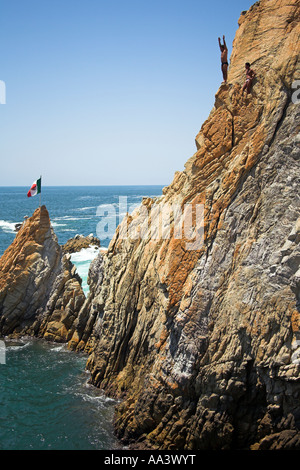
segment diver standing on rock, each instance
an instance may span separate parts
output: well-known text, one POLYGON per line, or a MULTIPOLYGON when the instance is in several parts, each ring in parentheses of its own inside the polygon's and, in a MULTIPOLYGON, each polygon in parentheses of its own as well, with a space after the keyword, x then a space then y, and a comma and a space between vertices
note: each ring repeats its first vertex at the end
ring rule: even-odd
POLYGON ((223 79, 224 79, 223 83, 227 83, 227 73, 229 64, 228 63, 228 50, 225 39, 225 37, 223 34, 223 44, 221 44, 221 42, 220 38, 218 38, 220 50, 221 50, 221 68, 223 75, 223 79))

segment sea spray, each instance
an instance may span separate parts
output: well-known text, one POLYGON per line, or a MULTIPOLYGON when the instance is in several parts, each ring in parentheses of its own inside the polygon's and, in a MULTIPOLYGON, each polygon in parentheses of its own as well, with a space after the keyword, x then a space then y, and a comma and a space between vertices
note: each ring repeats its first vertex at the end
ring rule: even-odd
POLYGON ((76 253, 71 253, 71 259, 72 263, 76 266, 78 274, 82 280, 82 288, 86 296, 89 292, 88 279, 88 275, 90 264, 95 258, 99 252, 99 248, 92 246, 91 247, 83 249, 76 253))

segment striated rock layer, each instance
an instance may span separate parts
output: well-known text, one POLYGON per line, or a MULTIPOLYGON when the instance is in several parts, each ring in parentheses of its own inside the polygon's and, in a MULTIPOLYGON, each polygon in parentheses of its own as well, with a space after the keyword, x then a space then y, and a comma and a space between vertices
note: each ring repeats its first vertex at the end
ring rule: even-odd
POLYGON ((300 390, 299 247, 299 105, 292 100, 292 83, 299 78, 299 2, 295 0, 260 0, 249 11, 242 13, 234 42, 227 85, 222 85, 216 95, 215 105, 196 138, 197 150, 158 200, 146 199, 140 208, 123 221, 109 247, 107 255, 96 260, 91 273, 92 297, 86 303, 77 322, 75 349, 79 343, 90 352, 88 366, 94 384, 123 399, 116 416, 117 434, 126 442, 163 449, 300 448, 300 424, 299 397, 300 390), (196 206, 204 203, 204 243, 194 249, 187 249, 187 237, 178 239, 172 225, 170 236, 157 238, 122 237, 127 225, 142 230, 139 219, 142 209, 157 211, 167 204, 196 206), (241 97, 245 62, 250 62, 257 75, 249 97, 241 97))
POLYGON ((92 263, 89 275, 90 294, 85 298, 76 270, 57 242, 46 208, 41 206, 20 228, 13 243, 0 259, 0 335, 5 336, 33 335, 53 341, 67 342, 71 349, 88 352, 92 383, 123 399, 115 414, 117 435, 130 445, 166 449, 300 449, 300 412, 298 407, 300 390, 300 307, 299 129, 299 105, 293 97, 293 82, 300 78, 299 58, 300 6, 297 0, 262 0, 241 15, 233 48, 227 84, 221 86, 216 95, 215 105, 196 138, 197 150, 158 199, 144 199, 140 208, 126 218, 118 228, 106 254, 100 253, 92 263), (184 225, 186 207, 198 222, 203 212, 203 237, 200 229, 194 244, 184 225), (241 97, 245 61, 250 63, 258 74, 249 97, 241 97), (170 224, 163 211, 171 207, 170 224), (161 223, 155 225, 161 213, 161 223), (149 222, 153 231, 147 231, 149 222))
POLYGON ((42 337, 48 340, 60 342, 69 341, 73 334, 73 324, 85 300, 85 296, 81 288, 81 281, 77 274, 75 268, 70 261, 70 255, 63 256, 62 250, 52 229, 48 212, 46 208, 43 206, 34 212, 33 216, 26 221, 18 232, 14 241, 0 259, 0 336, 19 336, 26 335, 42 337))

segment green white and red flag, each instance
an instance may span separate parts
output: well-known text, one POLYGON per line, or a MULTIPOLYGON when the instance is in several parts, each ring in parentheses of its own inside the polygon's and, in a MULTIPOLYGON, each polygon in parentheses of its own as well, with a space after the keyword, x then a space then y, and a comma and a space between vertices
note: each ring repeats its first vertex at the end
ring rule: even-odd
POLYGON ((41 193, 41 178, 40 178, 34 182, 31 187, 27 194, 28 197, 31 197, 36 196, 36 195, 41 193))

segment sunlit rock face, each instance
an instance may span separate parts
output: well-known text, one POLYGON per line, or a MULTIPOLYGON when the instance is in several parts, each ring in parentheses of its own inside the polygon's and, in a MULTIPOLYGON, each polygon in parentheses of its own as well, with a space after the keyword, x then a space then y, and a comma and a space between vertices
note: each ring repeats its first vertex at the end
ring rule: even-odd
POLYGON ((230 62, 228 81, 217 92, 214 107, 196 138, 197 152, 187 161, 184 172, 178 172, 160 199, 143 201, 143 207, 150 211, 167 204, 204 206, 204 243, 195 250, 187 250, 186 239, 176 239, 172 225, 170 237, 164 239, 120 237, 128 225, 138 225, 139 210, 128 216, 118 229, 101 266, 101 281, 95 291, 91 312, 94 316, 93 345, 88 362, 94 384, 123 399, 117 411, 116 424, 119 437, 138 446, 174 449, 298 448, 300 416, 298 411, 300 354, 299 314, 299 105, 292 100, 292 84, 299 76, 299 3, 295 0, 263 0, 241 15, 230 62), (241 94, 245 78, 245 62, 250 62, 257 75, 249 96, 241 94))
POLYGON ((86 299, 81 287, 81 281, 76 272, 75 268, 70 261, 70 255, 64 256, 51 225, 49 214, 45 206, 36 210, 32 216, 26 220, 18 232, 14 241, 0 259, 0 335, 5 336, 19 336, 26 335, 42 337, 55 342, 67 342, 72 334, 72 327, 81 307, 86 299))

